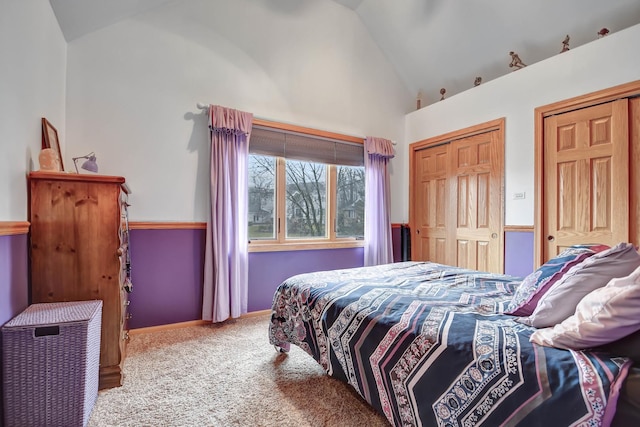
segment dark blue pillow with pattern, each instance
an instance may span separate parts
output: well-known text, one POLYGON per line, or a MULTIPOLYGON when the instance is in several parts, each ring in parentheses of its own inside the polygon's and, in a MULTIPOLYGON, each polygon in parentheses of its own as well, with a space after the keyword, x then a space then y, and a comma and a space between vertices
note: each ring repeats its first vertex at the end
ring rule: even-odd
POLYGON ((520 316, 528 316, 532 314, 536 307, 540 299, 549 289, 556 282, 572 267, 580 263, 591 256, 604 250, 609 249, 609 246, 603 245, 574 245, 566 249, 552 259, 545 263, 535 271, 527 276, 518 287, 505 313, 520 316))

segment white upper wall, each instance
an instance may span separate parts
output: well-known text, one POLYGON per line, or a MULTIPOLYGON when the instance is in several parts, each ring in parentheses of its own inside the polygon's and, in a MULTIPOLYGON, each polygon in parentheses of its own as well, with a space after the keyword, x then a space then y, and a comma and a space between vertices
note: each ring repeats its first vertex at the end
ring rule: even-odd
POLYGON ((640 79, 640 57, 637 53, 640 40, 640 24, 532 65, 409 114, 406 118, 406 140, 408 144, 506 116, 505 153, 505 225, 533 225, 534 217, 534 108, 640 79), (527 193, 525 200, 514 200, 512 195, 517 192, 527 193))
POLYGON ((484 83, 509 73, 510 51, 515 51, 526 64, 531 65, 559 53, 563 46, 562 42, 569 34, 571 50, 596 39, 598 31, 606 27, 613 33, 640 23, 640 0, 541 0, 529 1, 495 0, 470 1, 460 0, 404 0, 400 1, 378 0, 365 0, 357 7, 356 12, 384 53, 397 68, 412 93, 416 94, 421 90, 423 106, 438 102, 440 89, 444 87, 450 96, 472 88, 476 76, 481 76, 484 83))
POLYGON ((208 198, 209 141, 206 115, 195 106, 199 102, 216 104, 251 112, 257 117, 358 136, 378 136, 400 141, 392 167, 392 187, 399 190, 393 194, 392 221, 406 220, 407 190, 406 147, 402 147, 405 114, 412 109, 413 99, 353 11, 335 3, 321 0, 288 1, 285 5, 266 0, 207 1, 203 0, 177 0, 72 41, 68 47, 67 99, 67 147, 65 163, 72 168, 71 157, 95 151, 101 173, 125 176, 132 189, 130 216, 133 221, 206 221, 208 198))
POLYGON ((65 99, 66 43, 50 5, 47 1, 0 0, 0 111, 0 201, 0 221, 27 221, 27 191, 26 172, 39 168, 38 157, 41 147, 41 118, 46 117, 57 128, 64 151, 65 121, 65 99))
POLYGON ((373 135, 398 140, 397 156, 392 162, 392 222, 408 221, 408 143, 506 116, 506 225, 533 225, 533 111, 536 107, 635 80, 640 79, 640 57, 633 54, 640 39, 640 26, 635 26, 563 53, 404 116, 414 102, 353 11, 332 2, 307 0, 279 5, 271 1, 178 0, 78 39, 67 46, 48 1, 0 0, 0 118, 0 221, 24 221, 27 215, 26 172, 38 168, 41 117, 46 117, 58 128, 67 170, 73 170, 72 158, 95 150, 102 173, 126 176, 133 189, 131 217, 135 220, 205 221, 207 202, 208 139, 205 116, 195 106, 196 102, 215 103, 252 112, 259 117, 360 136, 373 135), (526 192, 525 200, 512 200, 514 192, 526 192))

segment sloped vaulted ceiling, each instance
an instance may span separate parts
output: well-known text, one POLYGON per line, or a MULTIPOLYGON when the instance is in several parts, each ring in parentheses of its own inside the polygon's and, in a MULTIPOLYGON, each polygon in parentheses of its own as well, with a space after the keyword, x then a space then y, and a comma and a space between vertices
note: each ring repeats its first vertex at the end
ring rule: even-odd
MULTIPOLYGON (((640 23, 640 0, 539 0, 535 1, 505 0, 332 0, 350 9, 360 18, 374 40, 395 68, 411 93, 422 93, 422 105, 427 105, 440 100, 440 88, 446 89, 446 97, 473 88, 475 77, 481 77, 483 84, 515 70, 509 67, 511 59, 509 52, 515 51, 528 67, 562 51, 564 37, 569 36, 568 48, 575 49, 584 44, 597 41, 599 30, 606 28, 612 33, 640 23)), ((65 37, 69 41, 128 17, 161 5, 173 0, 50 0, 65 37)), ((280 7, 286 7, 290 0, 268 0, 281 2, 280 7)), ((189 7, 189 1, 182 1, 183 7, 189 7)))
POLYGON ((606 28, 612 33, 640 23, 640 0, 539 0, 535 1, 507 0, 403 0, 399 1, 379 0, 364 0, 354 9, 373 38, 396 68, 407 86, 413 93, 422 92, 428 104, 440 99, 440 89, 445 87, 447 96, 472 88, 476 77, 481 77, 484 83, 515 70, 509 67, 511 59, 509 52, 515 51, 526 65, 530 65, 560 53, 563 47, 563 41, 568 34, 570 50, 597 40, 600 29, 606 28))

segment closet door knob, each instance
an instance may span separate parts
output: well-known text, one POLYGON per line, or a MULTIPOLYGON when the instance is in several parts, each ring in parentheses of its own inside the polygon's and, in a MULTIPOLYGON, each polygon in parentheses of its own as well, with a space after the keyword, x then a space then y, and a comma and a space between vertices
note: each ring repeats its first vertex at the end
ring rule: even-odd
POLYGON ((551 235, 550 234, 547 238, 548 242, 549 240, 550 242, 555 240, 555 237, 551 235))

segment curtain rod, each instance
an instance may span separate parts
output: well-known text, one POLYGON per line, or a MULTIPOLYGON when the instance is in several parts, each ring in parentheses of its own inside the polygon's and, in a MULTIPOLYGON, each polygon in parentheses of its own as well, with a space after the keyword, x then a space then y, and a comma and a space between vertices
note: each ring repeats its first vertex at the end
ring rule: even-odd
MULTIPOLYGON (((210 106, 210 104, 206 104, 198 102, 197 105, 196 103, 198 109, 205 110, 207 110, 210 106)), ((266 119, 258 117, 255 118, 258 119, 266 121, 272 121, 273 123, 273 120, 266 119)), ((362 140, 366 139, 364 137, 354 136, 354 138, 362 139, 362 140)), ((392 141, 394 140, 391 141, 394 146, 397 145, 396 141, 392 141)), ((348 136, 350 135, 345 135, 348 136)))

